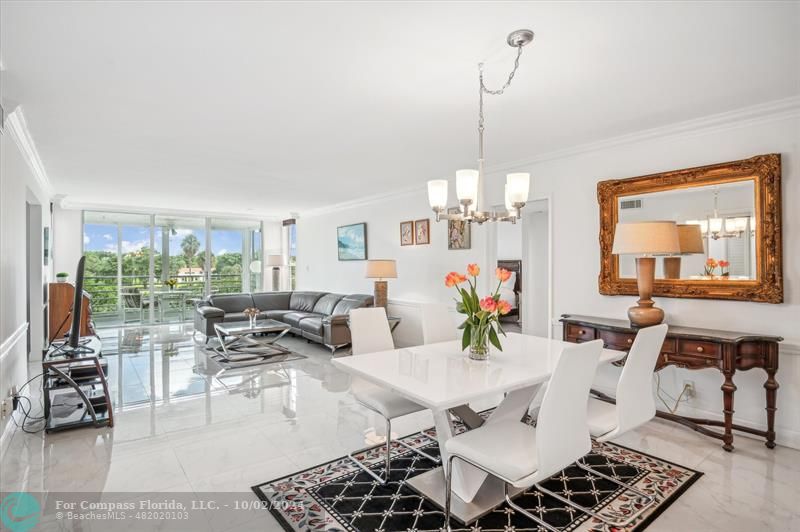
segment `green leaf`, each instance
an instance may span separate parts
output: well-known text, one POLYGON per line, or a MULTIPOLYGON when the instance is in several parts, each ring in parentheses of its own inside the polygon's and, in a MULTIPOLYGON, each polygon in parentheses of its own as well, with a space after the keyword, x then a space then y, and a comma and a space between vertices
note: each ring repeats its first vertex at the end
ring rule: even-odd
POLYGON ((462 351, 466 349, 470 344, 470 328, 468 325, 467 328, 466 326, 462 335, 462 351))
POLYGON ((466 320, 460 324, 457 328, 458 330, 463 329, 469 325, 469 320, 466 320))
POLYGON ((497 348, 500 352, 503 350, 500 342, 496 332, 493 327, 489 327, 489 339, 493 346, 497 348))

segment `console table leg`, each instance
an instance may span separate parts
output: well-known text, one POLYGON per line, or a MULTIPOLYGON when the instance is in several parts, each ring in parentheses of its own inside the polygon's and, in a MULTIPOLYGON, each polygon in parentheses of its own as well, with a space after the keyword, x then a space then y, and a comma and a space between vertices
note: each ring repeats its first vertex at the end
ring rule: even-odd
POLYGON ((767 369, 767 380, 764 385, 766 392, 767 430, 765 445, 771 449, 775 447, 775 439, 774 422, 776 409, 776 393, 779 385, 775 379, 775 369, 767 369))
POLYGON ((724 426, 723 449, 727 451, 733 451, 733 432, 732 434, 734 394, 737 388, 733 382, 733 378, 734 370, 724 372, 725 379, 721 389, 723 391, 724 407, 723 411, 725 427, 724 426))

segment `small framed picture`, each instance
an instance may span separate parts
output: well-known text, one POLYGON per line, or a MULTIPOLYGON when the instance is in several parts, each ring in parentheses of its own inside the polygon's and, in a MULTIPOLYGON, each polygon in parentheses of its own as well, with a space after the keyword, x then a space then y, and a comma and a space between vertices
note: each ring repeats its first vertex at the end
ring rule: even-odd
MULTIPOLYGON (((458 220, 448 220, 448 250, 465 250, 471 248, 471 230, 470 226, 467 222, 458 220)), ((455 214, 461 211, 457 208, 451 208, 447 213, 455 214)))
POLYGON ((400 242, 401 246, 414 245, 414 221, 405 221, 400 223, 400 242))
POLYGON ((421 219, 414 222, 415 243, 419 245, 422 244, 430 244, 430 219, 421 219))
POLYGON ((342 261, 357 260, 367 260, 367 246, 366 223, 358 223, 345 226, 341 226, 337 228, 337 236, 338 260, 342 261))

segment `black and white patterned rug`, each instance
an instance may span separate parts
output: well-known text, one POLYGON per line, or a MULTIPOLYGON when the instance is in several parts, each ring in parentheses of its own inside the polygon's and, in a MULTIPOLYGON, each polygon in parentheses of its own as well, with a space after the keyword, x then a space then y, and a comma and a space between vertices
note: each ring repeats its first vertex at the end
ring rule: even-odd
MULTIPOLYGON (((439 531, 444 523, 443 511, 406 484, 407 479, 436 467, 435 463, 395 444, 392 450, 390 483, 381 485, 344 457, 251 488, 287 531, 325 530, 330 531, 439 531)), ((584 460, 599 471, 637 487, 641 491, 656 496, 657 503, 635 520, 625 531, 641 531, 659 515, 700 477, 702 473, 644 453, 613 444, 593 442, 593 450, 584 460)), ((617 516, 620 520, 641 508, 642 501, 631 492, 624 492, 612 483, 572 465, 542 483, 543 487, 605 515, 617 516)), ((591 517, 531 488, 515 499, 515 503, 563 531, 618 531, 591 517)), ((515 532, 545 530, 504 504, 465 528, 453 518, 451 525, 453 530, 476 532, 515 532)), ((438 457, 438 446, 418 433, 404 438, 405 442, 438 457)), ((381 474, 383 446, 377 446, 356 456, 375 466, 376 473, 381 474)), ((435 436, 434 429, 428 429, 424 433, 435 436)))

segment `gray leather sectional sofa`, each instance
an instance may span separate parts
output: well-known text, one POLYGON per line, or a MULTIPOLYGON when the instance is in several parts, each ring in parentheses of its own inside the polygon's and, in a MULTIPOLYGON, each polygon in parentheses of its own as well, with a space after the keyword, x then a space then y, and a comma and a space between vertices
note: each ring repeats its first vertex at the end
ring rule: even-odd
POLYGON ((247 321, 247 317, 243 313, 244 309, 254 307, 260 310, 259 319, 273 319, 291 325, 291 333, 328 346, 333 353, 337 348, 350 344, 350 333, 347 321, 350 310, 361 307, 369 307, 373 305, 373 296, 360 294, 346 295, 321 292, 297 291, 280 292, 252 293, 211 295, 197 305, 194 318, 195 331, 205 334, 207 339, 215 336, 214 324, 224 322, 247 321))

